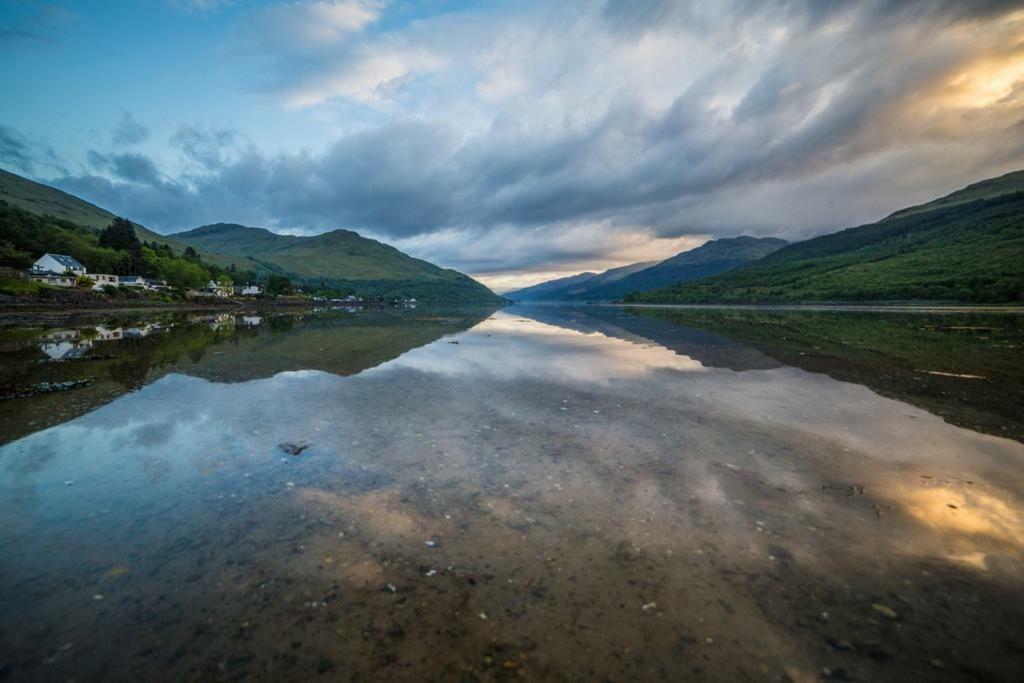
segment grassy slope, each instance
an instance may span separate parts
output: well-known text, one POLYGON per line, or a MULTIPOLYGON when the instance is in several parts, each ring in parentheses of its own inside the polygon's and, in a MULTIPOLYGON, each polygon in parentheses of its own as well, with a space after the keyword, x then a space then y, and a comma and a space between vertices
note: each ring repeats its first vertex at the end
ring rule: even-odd
POLYGON ((588 271, 579 274, 551 280, 515 290, 510 291, 505 294, 508 298, 525 301, 543 301, 556 300, 561 298, 565 290, 573 286, 578 286, 596 277, 597 273, 588 271))
POLYGON ((776 238, 756 238, 744 236, 710 241, 695 249, 681 253, 645 269, 633 273, 617 281, 597 287, 589 287, 585 290, 569 297, 573 299, 606 300, 618 299, 632 292, 642 292, 682 282, 687 282, 714 275, 751 263, 785 246, 786 241, 776 238))
POLYGON ((904 217, 941 208, 945 208, 975 201, 981 199, 990 199, 1000 196, 1024 190, 1024 171, 1016 171, 1002 176, 977 182, 943 197, 921 205, 901 210, 889 215, 889 219, 904 217))
POLYGON ((657 303, 736 303, 822 301, 945 300, 968 302, 1010 302, 1024 299, 1024 270, 1020 265, 1024 257, 1024 191, 1011 192, 1014 183, 1024 186, 1024 174, 1014 174, 993 180, 986 199, 986 183, 975 184, 957 202, 945 198, 936 202, 929 211, 921 207, 875 223, 790 245, 749 266, 700 281, 630 296, 629 301, 657 303))
POLYGON ((360 295, 390 297, 408 294, 425 300, 461 300, 485 303, 495 302, 500 299, 488 289, 468 276, 453 270, 441 268, 424 260, 414 258, 390 246, 346 230, 336 230, 319 235, 304 237, 275 234, 261 228, 253 228, 232 224, 215 224, 176 234, 172 238, 200 249, 209 249, 244 256, 256 263, 260 271, 281 273, 297 280, 351 290, 360 295))
POLYGON ((242 255, 267 265, 272 270, 285 272, 298 278, 343 278, 348 280, 369 279, 407 279, 456 280, 461 275, 454 271, 442 269, 428 262, 411 257, 390 246, 346 230, 338 230, 314 236, 302 237, 276 234, 261 228, 253 228, 232 224, 215 224, 171 235, 180 242, 219 253, 242 255))
MULTIPOLYGON (((478 282, 456 271, 443 269, 405 254, 387 245, 361 237, 353 232, 340 230, 318 236, 302 238, 275 234, 265 230, 236 227, 247 232, 244 236, 236 232, 220 240, 211 239, 183 241, 176 236, 162 236, 134 222, 140 240, 167 244, 180 254, 190 245, 197 249, 205 262, 224 267, 234 265, 241 270, 285 274, 301 279, 313 278, 327 280, 342 286, 354 282, 365 281, 368 295, 390 297, 410 293, 423 299, 464 300, 471 302, 494 302, 500 299, 478 282), (242 239, 237 246, 231 239, 242 239)), ((51 215, 98 229, 105 227, 116 217, 111 212, 69 194, 0 169, 0 199, 36 214, 51 215)))
MULTIPOLYGON (((0 169, 0 199, 32 213, 42 215, 51 215, 99 230, 108 226, 115 217, 115 214, 74 196, 52 187, 38 183, 0 169)), ((168 245, 178 253, 183 252, 187 245, 149 230, 138 223, 133 223, 139 240, 168 245)), ((211 252, 202 252, 201 257, 207 262, 226 267, 233 262, 240 269, 254 269, 255 265, 245 259, 230 259, 211 252)))

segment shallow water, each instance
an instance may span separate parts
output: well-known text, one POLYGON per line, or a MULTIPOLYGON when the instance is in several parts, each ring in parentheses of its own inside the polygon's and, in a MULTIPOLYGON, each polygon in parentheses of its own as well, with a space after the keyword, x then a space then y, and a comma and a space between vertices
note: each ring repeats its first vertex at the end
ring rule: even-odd
POLYGON ((1024 354, 1024 326, 1018 315, 740 311, 639 311, 594 307, 516 307, 499 311, 411 311, 185 316, 71 321, 1 330, 4 390, 0 421, 0 678, 35 680, 397 679, 402 680, 1020 680, 1024 674, 1024 354))

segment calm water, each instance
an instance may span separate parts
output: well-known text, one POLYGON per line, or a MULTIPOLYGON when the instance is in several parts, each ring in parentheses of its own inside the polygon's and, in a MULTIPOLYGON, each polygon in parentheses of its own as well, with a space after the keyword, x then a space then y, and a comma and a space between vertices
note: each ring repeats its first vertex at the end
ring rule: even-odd
POLYGON ((0 328, 0 519, 0 680, 396 679, 401 680, 1022 680, 1024 665, 1024 319, 1020 315, 628 310, 594 307, 524 307, 495 311, 398 311, 95 318, 0 328))

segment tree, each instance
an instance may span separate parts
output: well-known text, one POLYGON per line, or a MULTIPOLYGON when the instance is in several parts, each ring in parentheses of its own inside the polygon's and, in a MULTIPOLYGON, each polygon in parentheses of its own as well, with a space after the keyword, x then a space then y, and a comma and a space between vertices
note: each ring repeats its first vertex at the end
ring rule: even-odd
POLYGON ((267 280, 266 287, 267 294, 273 296, 291 294, 293 290, 292 284, 288 278, 280 275, 270 275, 267 280))
POLYGON ((141 251, 142 245, 135 233, 133 225, 126 219, 118 217, 106 228, 101 231, 99 238, 99 246, 109 248, 123 250, 136 253, 141 251))
POLYGON ((31 254, 25 251, 19 250, 14 243, 5 240, 0 242, 0 265, 21 269, 30 267, 33 262, 31 254))
POLYGON ((184 252, 184 258, 191 260, 199 260, 199 254, 192 246, 188 246, 184 252))

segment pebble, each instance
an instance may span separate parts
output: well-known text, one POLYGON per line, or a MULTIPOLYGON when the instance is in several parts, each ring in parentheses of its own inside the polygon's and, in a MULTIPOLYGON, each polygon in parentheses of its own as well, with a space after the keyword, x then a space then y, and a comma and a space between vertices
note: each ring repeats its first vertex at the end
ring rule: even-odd
POLYGON ((872 603, 871 606, 876 612, 888 619, 893 620, 899 619, 899 614, 891 608, 883 604, 877 603, 872 603))
POLYGON ((96 601, 101 601, 106 597, 102 594, 98 593, 93 595, 93 600, 96 601))

